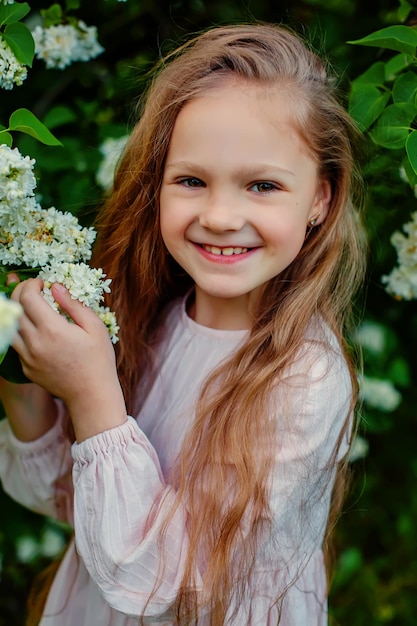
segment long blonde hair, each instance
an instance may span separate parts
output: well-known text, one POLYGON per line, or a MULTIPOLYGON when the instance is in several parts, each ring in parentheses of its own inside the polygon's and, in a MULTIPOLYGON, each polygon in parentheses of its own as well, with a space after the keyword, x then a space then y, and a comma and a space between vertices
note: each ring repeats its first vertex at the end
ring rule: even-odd
MULTIPOLYGON (((197 617, 199 608, 192 575, 202 550, 207 559, 204 577, 205 596, 210 598, 211 625, 223 625, 232 595, 242 593, 251 571, 258 545, 270 514, 268 506, 268 479, 272 463, 272 450, 263 444, 273 437, 273 426, 267 419, 271 388, 281 380, 303 342, 313 315, 319 314, 337 337, 350 369, 353 391, 351 409, 356 402, 357 387, 354 366, 345 346, 346 330, 350 322, 353 298, 364 274, 364 240, 358 215, 352 201, 352 189, 360 184, 355 165, 353 148, 357 135, 356 127, 335 96, 335 86, 323 63, 297 35, 282 27, 266 24, 215 27, 185 43, 161 62, 138 111, 139 117, 116 173, 114 189, 106 201, 98 221, 99 239, 94 263, 103 267, 114 282, 109 304, 116 311, 121 330, 117 352, 119 373, 130 413, 141 409, 135 403, 137 385, 153 378, 153 352, 166 305, 191 288, 191 281, 166 251, 159 228, 159 195, 165 160, 177 114, 186 103, 231 76, 262 86, 279 85, 294 102, 294 125, 318 166, 320 179, 330 181, 332 197, 325 222, 311 230, 295 262, 264 286, 248 341, 207 382, 198 401, 195 420, 183 446, 181 456, 171 478, 177 507, 181 500, 187 500, 189 547, 184 577, 174 605, 178 623, 188 623, 197 617), (243 545, 239 544, 244 519, 252 530, 243 545), (222 494, 224 484, 233 484, 232 495, 226 506, 222 494), (236 581, 236 570, 243 574, 236 581)), ((350 426, 347 414, 344 432, 350 426)))

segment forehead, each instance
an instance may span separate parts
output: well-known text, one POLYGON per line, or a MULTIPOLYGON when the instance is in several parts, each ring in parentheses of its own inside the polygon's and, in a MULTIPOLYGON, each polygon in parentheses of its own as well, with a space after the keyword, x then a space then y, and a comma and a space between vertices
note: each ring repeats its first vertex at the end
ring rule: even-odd
POLYGON ((190 153, 199 154, 203 158, 213 154, 219 159, 230 154, 230 158, 237 160, 282 160, 294 165, 298 159, 307 159, 315 163, 315 159, 297 129, 294 109, 297 105, 294 93, 289 94, 290 86, 281 85, 265 86, 231 78, 220 81, 219 85, 211 87, 185 104, 179 114, 175 123, 167 159, 185 157, 190 153))

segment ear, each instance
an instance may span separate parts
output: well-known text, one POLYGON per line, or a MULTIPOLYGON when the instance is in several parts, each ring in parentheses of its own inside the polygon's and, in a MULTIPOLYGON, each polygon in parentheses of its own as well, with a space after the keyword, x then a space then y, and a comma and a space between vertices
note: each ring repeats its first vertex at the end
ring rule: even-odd
POLYGON ((329 208, 332 196, 331 183, 327 180, 323 180, 319 182, 316 197, 309 216, 309 220, 315 219, 315 225, 319 225, 325 220, 328 213, 329 208))

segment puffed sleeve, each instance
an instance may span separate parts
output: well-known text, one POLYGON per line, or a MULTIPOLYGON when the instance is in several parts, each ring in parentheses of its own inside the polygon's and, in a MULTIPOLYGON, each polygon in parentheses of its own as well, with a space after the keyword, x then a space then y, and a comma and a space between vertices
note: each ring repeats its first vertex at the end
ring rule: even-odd
POLYGON ((6 418, 0 422, 0 476, 4 490, 17 502, 35 512, 72 524, 73 520, 73 501, 71 444, 65 432, 66 415, 63 404, 57 400, 58 408, 58 419, 52 428, 37 440, 29 442, 22 442, 15 437, 6 418))
POLYGON ((165 570, 162 580, 149 603, 148 599, 159 577, 162 559, 159 535, 165 514, 172 507, 173 495, 163 478, 156 452, 133 418, 121 425, 73 445, 74 468, 73 473, 75 493, 75 535, 77 550, 81 555, 88 571, 99 587, 106 601, 115 609, 132 616, 165 614, 175 599, 183 574, 188 545, 186 526, 187 516, 185 508, 179 507, 174 514, 166 530, 164 545, 165 570))
MULTIPOLYGON (((73 445, 75 502, 75 535, 77 548, 88 570, 107 602, 118 611, 133 616, 166 616, 176 596, 183 575, 188 546, 186 505, 179 506, 165 527, 163 547, 159 539, 162 524, 174 497, 163 477, 156 452, 133 418, 122 425, 73 445), (164 549, 165 569, 161 577, 161 553, 164 549)), ((270 418, 276 420, 277 441, 271 478, 271 498, 272 528, 261 549, 254 579, 262 581, 262 602, 255 601, 257 615, 242 624, 262 624, 261 611, 266 618, 265 624, 273 623, 268 616, 279 589, 284 589, 290 575, 305 568, 315 552, 320 550, 327 518, 333 475, 329 466, 348 413, 351 392, 347 370, 341 357, 322 359, 316 355, 299 360, 300 371, 291 372, 285 394, 278 393, 272 404, 278 413, 270 418), (295 563, 294 567, 282 574, 288 560, 295 563)), ((254 609, 244 603, 238 613, 250 616, 254 609)), ((196 566, 195 589, 201 589, 201 573, 196 566)), ((314 561, 322 569, 322 556, 314 561)))

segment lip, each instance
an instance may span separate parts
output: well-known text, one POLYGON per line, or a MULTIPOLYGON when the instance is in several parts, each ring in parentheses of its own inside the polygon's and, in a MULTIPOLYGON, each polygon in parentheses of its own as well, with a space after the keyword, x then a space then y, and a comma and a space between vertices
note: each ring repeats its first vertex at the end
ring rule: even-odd
MULTIPOLYGON (((233 264, 241 262, 247 259, 259 249, 258 247, 253 247, 249 249, 244 253, 228 255, 214 254, 205 249, 202 245, 194 242, 192 242, 193 247, 194 246, 201 256, 212 262, 219 264, 233 264)), ((219 248, 238 247, 246 247, 244 246, 214 246, 219 248)))

